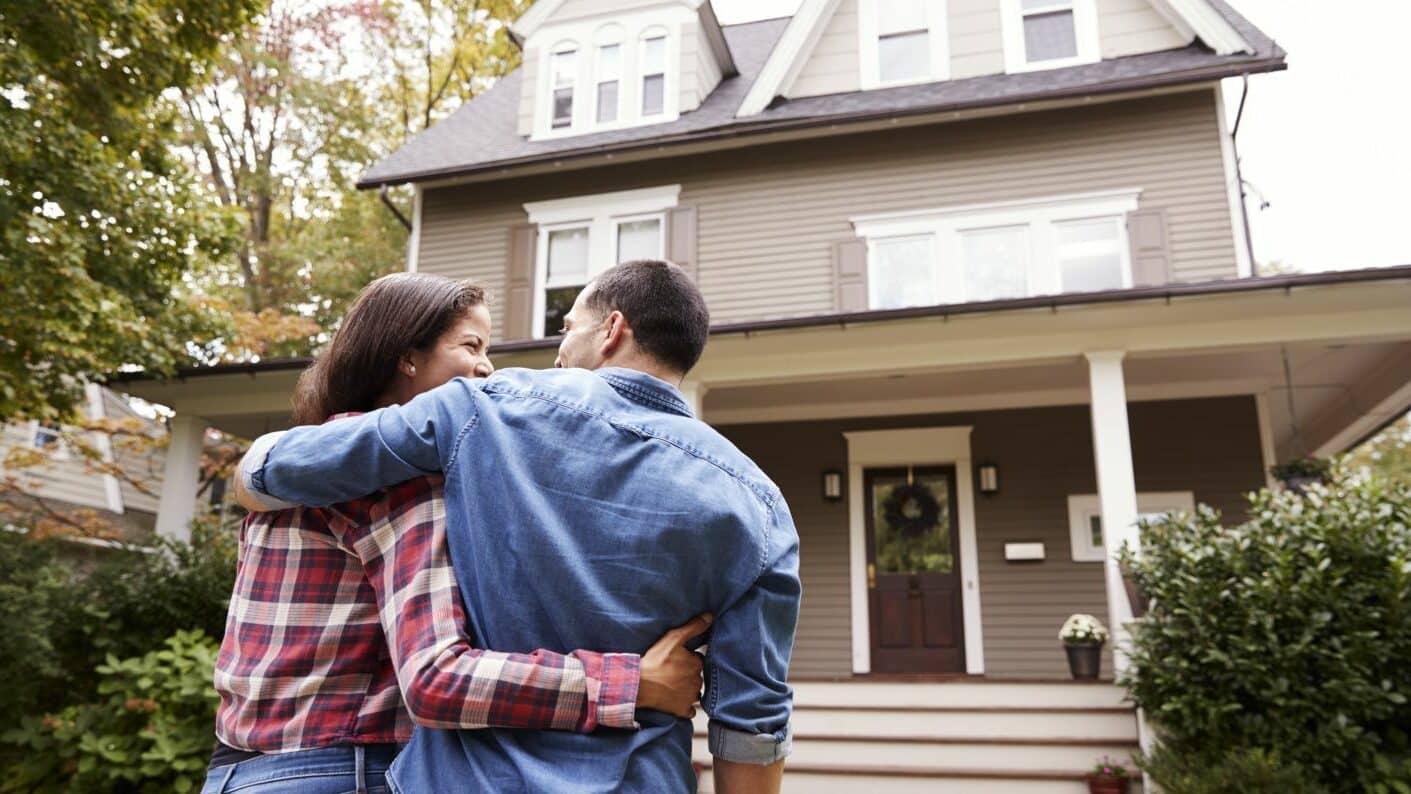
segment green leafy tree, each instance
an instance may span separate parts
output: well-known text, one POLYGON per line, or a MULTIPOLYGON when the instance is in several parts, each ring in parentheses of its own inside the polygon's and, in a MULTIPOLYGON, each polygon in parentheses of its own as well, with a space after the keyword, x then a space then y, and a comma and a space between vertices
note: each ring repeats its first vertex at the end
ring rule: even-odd
POLYGON ((223 251, 231 244, 231 228, 187 169, 169 150, 172 116, 162 94, 191 83, 230 32, 240 29, 253 11, 251 0, 10 0, 0 7, 0 289, 8 310, 0 314, 0 418, 23 414, 52 417, 66 413, 81 395, 80 379, 94 379, 128 365, 167 371, 187 356, 187 342, 218 320, 180 299, 181 278, 207 255, 223 251))

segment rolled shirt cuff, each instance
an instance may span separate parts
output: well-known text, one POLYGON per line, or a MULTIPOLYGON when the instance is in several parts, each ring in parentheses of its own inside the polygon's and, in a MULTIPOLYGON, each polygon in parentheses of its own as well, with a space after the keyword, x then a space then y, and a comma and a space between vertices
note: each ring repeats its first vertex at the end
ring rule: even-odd
POLYGON ((737 763, 761 765, 770 765, 787 757, 792 751, 792 731, 789 725, 776 734, 764 733, 757 734, 730 729, 712 720, 708 727, 708 745, 710 753, 716 758, 737 763))
POLYGON ((264 474, 265 464, 270 451, 282 436, 284 431, 277 431, 260 436, 250 446, 240 464, 239 474, 243 487, 253 500, 257 502, 263 511, 283 510, 299 506, 294 503, 273 497, 265 491, 264 474))
POLYGON ((603 654, 604 663, 597 702, 597 724, 601 727, 625 729, 637 729, 641 726, 635 719, 636 703, 639 691, 640 677, 640 657, 635 654, 610 654, 603 654))

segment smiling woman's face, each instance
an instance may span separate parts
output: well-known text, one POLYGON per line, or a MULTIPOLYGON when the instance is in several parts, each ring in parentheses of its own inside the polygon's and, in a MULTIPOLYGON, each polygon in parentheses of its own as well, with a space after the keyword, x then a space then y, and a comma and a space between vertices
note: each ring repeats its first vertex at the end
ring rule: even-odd
POLYGON ((410 378, 407 399, 443 384, 456 377, 487 377, 495 371, 488 355, 491 332, 491 318, 487 307, 482 303, 471 308, 444 333, 427 351, 411 351, 407 359, 415 369, 410 378))

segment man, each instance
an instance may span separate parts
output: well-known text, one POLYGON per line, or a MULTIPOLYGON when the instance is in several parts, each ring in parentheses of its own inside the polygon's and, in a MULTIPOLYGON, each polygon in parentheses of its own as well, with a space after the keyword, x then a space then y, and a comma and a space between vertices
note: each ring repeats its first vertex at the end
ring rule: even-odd
MULTIPOLYGON (((447 535, 474 636, 497 650, 576 648, 646 649, 663 632, 702 612, 714 612, 702 705, 708 714, 717 792, 777 792, 790 742, 791 693, 786 678, 799 604, 798 536, 780 491, 746 456, 692 414, 677 388, 705 349, 709 318, 702 295, 679 267, 660 261, 635 261, 611 268, 582 291, 566 318, 555 371, 506 370, 484 380, 458 379, 406 403, 329 425, 299 428, 259 439, 242 465, 243 482, 262 508, 337 503, 410 478, 445 471, 447 535)), ((388 776, 403 793, 454 790, 506 792, 664 792, 693 790, 691 722, 644 710, 638 731, 602 731, 590 736, 531 731, 419 731, 388 776)))

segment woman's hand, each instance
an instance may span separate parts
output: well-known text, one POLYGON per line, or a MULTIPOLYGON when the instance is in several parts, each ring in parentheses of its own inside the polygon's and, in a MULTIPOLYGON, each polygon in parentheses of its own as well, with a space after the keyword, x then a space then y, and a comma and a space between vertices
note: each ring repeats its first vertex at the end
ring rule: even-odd
POLYGON ((685 646, 689 640, 704 633, 714 620, 711 614, 702 614, 683 625, 668 631, 640 658, 640 682, 637 703, 638 708, 652 709, 686 719, 694 717, 696 704, 701 697, 703 662, 702 657, 685 646))

